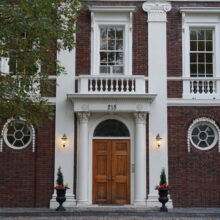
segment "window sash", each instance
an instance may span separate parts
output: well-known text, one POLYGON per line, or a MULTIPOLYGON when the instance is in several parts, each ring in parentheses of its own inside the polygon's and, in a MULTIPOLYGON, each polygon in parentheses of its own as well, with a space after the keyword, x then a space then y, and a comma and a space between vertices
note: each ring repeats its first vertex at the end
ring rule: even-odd
POLYGON ((100 28, 99 26, 100 36, 100 40, 99 38, 100 43, 99 50, 99 58, 100 56, 99 65, 99 73, 102 74, 124 74, 124 59, 125 55, 124 51, 125 45, 124 39, 125 33, 124 27, 120 26, 101 26, 100 28))
POLYGON ((214 73, 214 39, 213 41, 214 35, 214 30, 210 28, 199 28, 193 27, 195 28, 190 28, 189 35, 189 40, 190 40, 189 44, 190 48, 189 52, 190 70, 190 76, 193 77, 213 77, 214 73))

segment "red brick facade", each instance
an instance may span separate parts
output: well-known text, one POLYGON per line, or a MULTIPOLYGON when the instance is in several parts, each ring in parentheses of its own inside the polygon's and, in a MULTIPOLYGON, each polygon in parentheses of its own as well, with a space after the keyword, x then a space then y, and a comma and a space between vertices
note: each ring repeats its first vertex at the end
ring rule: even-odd
POLYGON ((36 141, 35 152, 32 152, 32 145, 31 145, 24 149, 20 150, 15 150, 8 147, 4 143, 3 148, 3 152, 0 153, 0 159, 1 163, 0 170, 0 207, 49 207, 49 202, 52 196, 53 191, 54 179, 54 139, 55 141, 54 133, 55 135, 54 126, 54 120, 48 121, 41 127, 36 130, 36 141))
POLYGON ((172 190, 170 191, 174 207, 219 207, 220 201, 220 189, 219 191, 220 174, 219 170, 220 166, 220 155, 217 144, 212 150, 205 151, 198 150, 192 146, 190 154, 187 150, 187 131, 194 119, 201 117, 206 117, 211 118, 216 121, 217 124, 220 125, 220 107, 168 107, 168 149, 169 171, 169 183, 171 186, 172 190))
MULTIPOLYGON (((220 201, 220 192, 219 188, 220 178, 220 156, 217 145, 209 151, 200 151, 193 147, 190 153, 187 150, 187 130, 195 118, 204 117, 212 118, 220 127, 220 107, 182 107, 168 107, 168 143, 169 183, 172 187, 170 192, 174 207, 219 207, 220 201)), ((32 153, 32 147, 30 146, 22 150, 14 150, 8 147, 4 143, 0 158, 1 163, 0 170, 0 207, 49 207, 49 203, 52 196, 54 183, 54 169, 55 129, 55 120, 48 121, 41 127, 36 130, 36 151, 32 153)), ((205 7, 220 7, 220 2, 199 2, 195 3, 191 2, 172 2, 172 10, 167 13, 168 20, 167 25, 167 50, 168 68, 167 73, 168 77, 182 77, 182 26, 181 15, 179 8, 184 6, 205 7)), ((148 38, 147 13, 143 11, 142 6, 143 2, 109 2, 89 1, 89 5, 136 6, 136 10, 133 17, 133 75, 148 75, 148 38)), ((79 31, 76 38, 76 75, 90 75, 91 51, 91 21, 89 9, 86 7, 82 11, 79 17, 78 27, 79 31)), ((168 98, 182 98, 182 81, 168 81, 168 98)), ((77 140, 75 137, 75 165, 73 164, 75 172, 74 185, 74 194, 76 191, 76 170, 77 140)), ((146 129, 147 137, 147 144, 149 141, 149 132, 148 125, 146 129)), ((149 187, 149 170, 147 170, 147 179, 149 187)), ((149 158, 149 146, 147 146, 147 158, 149 158)), ((76 125, 75 126, 75 136, 77 136, 76 125)), ((147 117, 147 126, 149 121, 147 117)), ((147 162, 149 168, 149 159, 147 162)))

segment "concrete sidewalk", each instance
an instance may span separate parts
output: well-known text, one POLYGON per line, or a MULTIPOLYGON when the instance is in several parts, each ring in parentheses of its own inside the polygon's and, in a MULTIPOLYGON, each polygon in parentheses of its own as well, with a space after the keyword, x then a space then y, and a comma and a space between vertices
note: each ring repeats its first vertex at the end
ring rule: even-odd
POLYGON ((5 217, 17 217, 19 219, 31 219, 35 217, 40 217, 41 220, 43 216, 45 220, 46 219, 62 219, 65 217, 64 219, 109 219, 170 219, 177 219, 185 217, 191 220, 192 218, 207 219, 220 219, 220 208, 179 208, 169 209, 168 213, 161 212, 157 209, 138 208, 132 207, 100 207, 78 207, 66 209, 68 210, 64 212, 58 212, 54 210, 47 208, 0 208, 0 218, 5 217), (26 218, 20 218, 22 217, 28 217, 26 218), (69 218, 73 216, 75 218, 69 218))

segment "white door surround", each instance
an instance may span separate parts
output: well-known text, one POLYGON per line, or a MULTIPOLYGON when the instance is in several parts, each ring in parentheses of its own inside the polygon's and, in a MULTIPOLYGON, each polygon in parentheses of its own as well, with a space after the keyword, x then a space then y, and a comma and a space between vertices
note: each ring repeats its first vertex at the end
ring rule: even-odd
MULTIPOLYGON (((144 136, 146 136, 146 130, 145 126, 146 120, 146 113, 113 113, 109 114, 103 113, 91 113, 88 119, 88 113, 81 112, 77 114, 79 118, 78 126, 79 134, 78 141, 79 139, 78 150, 78 160, 77 190, 76 197, 77 205, 82 206, 92 205, 92 158, 93 140, 97 138, 93 135, 97 126, 103 121, 109 119, 114 119, 120 121, 128 128, 130 135, 129 139, 131 143, 131 155, 130 166, 131 186, 130 190, 131 194, 131 204, 138 205, 145 205, 146 199, 146 188, 147 190, 146 181, 146 150, 144 153, 142 149, 146 149, 146 144, 144 136), (138 128, 139 140, 135 142, 135 129, 138 128), (140 147, 134 147, 137 143, 140 147), (82 123, 82 116, 85 119, 82 123), (84 146, 87 141, 87 147, 84 146), (87 161, 85 157, 89 158, 87 161), (140 155, 135 157, 134 155, 140 155), (87 135, 88 139, 85 138, 87 135), (136 117, 136 120, 133 119, 136 117), (87 149, 87 152, 84 150, 87 149), (145 155, 145 157, 141 156, 145 155)), ((122 137, 108 137, 105 139, 126 139, 128 138, 122 137)))

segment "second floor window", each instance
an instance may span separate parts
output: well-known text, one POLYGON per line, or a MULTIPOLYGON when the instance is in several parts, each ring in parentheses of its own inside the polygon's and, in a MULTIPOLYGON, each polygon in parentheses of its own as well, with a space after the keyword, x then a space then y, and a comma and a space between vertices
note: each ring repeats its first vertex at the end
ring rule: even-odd
POLYGON ((100 69, 99 67, 100 74, 123 74, 124 72, 124 28, 122 27, 100 27, 100 69))
POLYGON ((213 77, 214 73, 213 68, 213 58, 214 54, 213 45, 213 31, 212 29, 192 28, 194 29, 190 29, 190 76, 193 77, 213 77))

